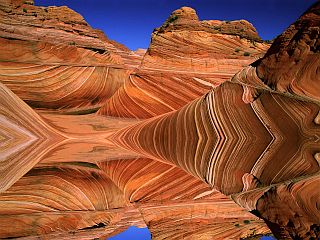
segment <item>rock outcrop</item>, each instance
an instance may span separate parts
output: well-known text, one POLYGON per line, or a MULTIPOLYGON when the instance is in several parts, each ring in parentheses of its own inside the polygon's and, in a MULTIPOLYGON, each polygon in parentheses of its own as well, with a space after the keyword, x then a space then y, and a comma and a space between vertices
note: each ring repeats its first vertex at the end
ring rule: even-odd
POLYGON ((234 80, 249 85, 258 86, 265 89, 281 92, 290 95, 294 95, 306 99, 320 102, 320 87, 319 83, 320 79, 319 71, 320 57, 320 43, 319 39, 320 23, 320 13, 319 2, 317 2, 282 34, 277 37, 264 57, 243 70, 234 77, 234 80))
POLYGON ((294 24, 275 40, 265 57, 236 74, 230 82, 226 82, 178 110, 149 119, 121 130, 113 136, 115 141, 122 146, 154 159, 175 165, 223 193, 231 197, 240 205, 263 219, 278 239, 298 239, 319 238, 319 225, 320 213, 317 208, 320 198, 317 188, 320 179, 319 170, 320 111, 317 86, 313 87, 313 83, 318 83, 317 70, 319 66, 317 45, 318 39, 315 33, 318 26, 320 4, 316 3, 294 24), (287 54, 287 50, 293 55, 302 53, 298 66, 286 65, 294 58, 287 54), (292 91, 284 91, 285 83, 293 83, 286 87, 292 91), (267 84, 274 80, 273 89, 267 84), (264 74, 262 79, 259 74, 264 74))
POLYGON ((142 216, 152 234, 152 239, 179 239, 183 238, 190 239, 218 239, 229 238, 238 239, 257 234, 264 234, 268 232, 263 222, 252 215, 246 213, 229 199, 200 180, 193 177, 181 169, 158 161, 145 158, 118 160, 98 163, 98 165, 117 185, 124 193, 127 199, 134 203, 141 213, 142 216), (231 229, 228 231, 224 231, 225 228, 231 229))
MULTIPOLYGON (((187 105, 179 110, 153 118, 121 130, 114 135, 114 139, 122 146, 154 159, 172 164, 186 171, 216 189, 227 195, 232 195, 259 189, 258 193, 262 192, 261 188, 268 186, 274 196, 267 196, 258 201, 250 210, 275 225, 289 233, 286 237, 293 236, 305 238, 310 234, 315 235, 311 227, 316 227, 317 221, 320 217, 319 211, 315 210, 320 196, 316 192, 311 203, 297 195, 290 198, 285 186, 276 191, 272 191, 274 184, 279 184, 288 181, 315 175, 314 179, 319 180, 319 147, 320 125, 316 123, 320 109, 317 104, 299 100, 261 90, 252 102, 248 103, 246 99, 246 87, 233 83, 224 83, 213 91, 187 105), (294 206, 288 206, 291 210, 282 208, 280 220, 277 216, 282 205, 288 202, 299 201, 302 209, 307 208, 314 209, 315 213, 310 216, 308 211, 296 210, 294 206), (294 224, 289 225, 288 221, 292 222, 294 217, 294 224)), ((240 206, 247 207, 248 202, 244 201, 240 206)), ((312 191, 316 185, 314 181, 311 186, 312 191)))
POLYGON ((103 239, 113 236, 131 226, 148 227, 154 239, 251 239, 271 232, 279 239, 319 239, 320 132, 319 80, 317 72, 319 67, 319 2, 315 4, 269 46, 261 40, 253 26, 245 20, 234 21, 200 20, 193 9, 186 7, 174 11, 162 26, 154 30, 149 50, 130 51, 120 44, 110 40, 99 31, 91 28, 80 15, 66 7, 36 7, 31 0, 0 0, 0 228, 0 239, 103 239), (262 59, 257 59, 267 51, 262 59), (99 109, 98 114, 91 113, 99 109))
POLYGON ((142 56, 130 51, 125 47, 107 38, 101 31, 93 29, 87 24, 81 15, 66 7, 37 7, 26 1, 2 1, 0 3, 0 81, 31 106, 35 108, 58 109, 62 112, 81 112, 96 111, 120 87, 133 69, 140 63, 142 56))
POLYGON ((173 12, 163 25, 152 33, 151 42, 139 68, 131 74, 124 84, 106 103, 98 112, 98 114, 110 116, 137 118, 150 118, 180 108, 189 102, 202 95, 212 88, 228 80, 237 72, 254 61, 268 49, 269 45, 262 42, 255 29, 251 24, 244 20, 227 22, 217 21, 199 21, 196 11, 190 8, 184 7, 173 12))

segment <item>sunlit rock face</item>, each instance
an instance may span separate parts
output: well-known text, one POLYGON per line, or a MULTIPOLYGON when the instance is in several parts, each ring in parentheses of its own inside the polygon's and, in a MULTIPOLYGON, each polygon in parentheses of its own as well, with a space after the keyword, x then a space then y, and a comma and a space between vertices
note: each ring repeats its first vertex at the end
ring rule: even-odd
POLYGON ((108 39, 101 31, 93 29, 88 25, 81 15, 66 7, 40 7, 32 5, 29 1, 2 1, 0 3, 0 81, 8 87, 23 100, 33 107, 47 109, 57 109, 61 112, 71 112, 96 111, 107 99, 111 97, 129 75, 130 71, 140 63, 142 56, 130 51, 124 46, 108 39))
POLYGON ((10 90, 0 83, 0 137, 1 141, 0 150, 0 192, 6 190, 15 182, 25 174, 40 161, 42 157, 58 144, 58 142, 64 139, 63 135, 60 134, 58 130, 54 129, 41 119, 39 115, 34 112, 30 107, 10 91, 10 90))
POLYGON ((246 87, 238 84, 228 82, 223 84, 201 98, 196 100, 177 111, 156 117, 121 130, 114 135, 115 140, 122 146, 152 158, 167 162, 183 169, 212 187, 227 195, 233 196, 236 200, 239 196, 253 196, 258 199, 252 201, 249 197, 237 203, 267 220, 288 232, 286 237, 293 236, 306 237, 315 231, 311 229, 320 215, 316 207, 319 202, 319 192, 315 190, 319 179, 319 164, 318 160, 320 128, 314 121, 318 116, 320 108, 317 104, 294 99, 281 94, 259 90, 259 95, 250 103, 246 101, 247 97, 246 87), (285 181, 300 181, 305 178, 305 184, 296 186, 297 193, 291 193, 291 185, 285 181), (303 193, 314 190, 310 201, 303 198, 303 193), (291 206, 287 206, 287 202, 293 202, 291 206), (308 180, 312 175, 312 183, 308 180), (282 203, 288 208, 281 207, 282 203))
POLYGON ((263 43, 254 27, 248 22, 244 20, 232 21, 227 21, 211 20, 199 21, 198 16, 193 8, 184 7, 173 12, 162 26, 154 30, 152 34, 151 43, 142 63, 144 68, 161 68, 175 70, 204 71, 206 72, 219 71, 226 73, 230 73, 250 63, 255 57, 262 56, 269 46, 263 43), (244 52, 249 52, 251 56, 244 56, 244 52))
POLYGON ((79 14, 66 7, 36 7, 32 1, 0 0, 0 151, 0 239, 103 239, 113 236, 131 226, 148 227, 154 239, 251 239, 271 232, 279 239, 319 239, 320 169, 320 115, 318 83, 319 51, 318 47, 319 3, 314 5, 269 46, 261 41, 254 27, 245 20, 234 21, 200 20, 193 9, 184 7, 173 12, 162 26, 154 31, 148 50, 140 49, 134 52, 104 36, 100 31, 92 29, 79 14))
POLYGON ((210 21, 200 21, 194 9, 184 7, 173 12, 162 26, 153 31, 150 45, 138 69, 134 71, 119 89, 97 113, 102 115, 133 118, 149 118, 178 109, 196 98, 201 96, 211 89, 228 80, 237 72, 254 61, 265 53, 269 45, 262 42, 255 29, 250 23, 244 20, 227 22, 214 20, 210 21))
POLYGON ((264 223, 253 215, 245 211, 237 205, 229 198, 217 191, 213 189, 204 182, 196 178, 177 167, 159 161, 146 158, 137 158, 133 159, 127 159, 104 162, 100 162, 98 165, 123 192, 126 197, 138 208, 154 239, 222 239, 227 238, 234 239, 238 239, 258 234, 265 234, 269 232, 264 223), (226 228, 230 230, 225 231, 226 228))
POLYGON ((317 60, 311 62, 310 58, 319 58, 318 50, 314 49, 318 37, 312 33, 319 25, 319 3, 317 3, 283 34, 277 38, 264 58, 241 71, 229 82, 224 83, 180 109, 131 126, 116 133, 114 137, 118 144, 150 157, 178 166, 223 193, 231 196, 237 203, 265 220, 276 236, 281 239, 302 239, 310 237, 319 238, 319 225, 320 214, 317 208, 320 198, 317 188, 319 184, 319 166, 320 136, 318 94, 311 93, 318 88, 307 88, 319 80, 316 71, 319 65, 317 60), (306 58, 302 58, 299 65, 292 70, 285 67, 289 60, 280 56, 289 48, 297 54, 300 45, 304 46, 306 58), (279 87, 272 89, 265 84, 269 80, 281 85, 286 81, 301 86, 303 93, 291 88, 290 94, 279 87), (296 41, 281 43, 295 26, 296 41), (262 81, 259 77, 259 66, 261 71, 265 70, 270 75, 265 75, 262 81), (267 65, 267 61, 275 61, 279 63, 267 65), (257 66, 257 75, 253 66, 257 66), (308 43, 312 46, 306 45, 306 38, 308 43), (310 85, 301 83, 310 82, 310 85))

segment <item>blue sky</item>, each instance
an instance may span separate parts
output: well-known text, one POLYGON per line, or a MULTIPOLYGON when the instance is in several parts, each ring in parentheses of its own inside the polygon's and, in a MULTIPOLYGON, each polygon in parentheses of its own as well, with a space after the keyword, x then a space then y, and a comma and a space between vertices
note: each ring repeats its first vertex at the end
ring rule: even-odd
POLYGON ((147 48, 150 42, 150 37, 154 28, 161 26, 171 12, 183 6, 189 6, 195 8, 201 20, 211 19, 228 20, 246 19, 252 23, 257 29, 263 40, 272 39, 281 33, 305 11, 316 0, 210 0, 35 0, 35 4, 41 6, 47 6, 54 5, 59 6, 66 5, 71 8, 80 13, 92 27, 103 30, 109 38, 124 44, 132 50, 139 48, 147 48))
POLYGON ((259 239, 261 240, 277 240, 273 237, 269 236, 264 236, 259 239))
POLYGON ((127 230, 113 237, 107 239, 110 240, 151 240, 151 235, 148 229, 146 228, 129 227, 127 230))

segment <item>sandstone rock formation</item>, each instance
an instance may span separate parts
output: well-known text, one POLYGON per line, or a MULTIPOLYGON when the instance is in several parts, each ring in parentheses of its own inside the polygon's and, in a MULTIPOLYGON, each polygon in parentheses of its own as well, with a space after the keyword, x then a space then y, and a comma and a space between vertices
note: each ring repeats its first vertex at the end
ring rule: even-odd
POLYGON ((0 3, 0 81, 10 88, 17 95, 34 108, 58 109, 62 112, 73 112, 96 111, 123 83, 132 69, 140 63, 142 56, 113 41, 109 40, 101 31, 92 29, 79 14, 66 7, 37 7, 25 1, 2 1, 0 3))
MULTIPOLYGON (((312 83, 318 83, 317 72, 319 53, 316 30, 319 25, 319 2, 313 6, 294 24, 282 35, 276 39, 264 58, 243 70, 233 78, 234 83, 225 83, 201 98, 187 105, 181 109, 137 124, 120 131, 114 136, 120 145, 136 151, 149 157, 173 164, 181 168, 226 194, 233 196, 239 204, 263 218, 279 238, 292 238, 297 239, 318 236, 320 214, 316 207, 319 202, 319 191, 315 190, 319 182, 319 109, 317 87, 312 88, 312 83), (288 69, 286 51, 298 54, 299 44, 311 52, 304 51, 306 58, 301 57, 300 65, 292 69, 288 69), (313 103, 288 97, 282 87, 287 82, 292 82, 291 93, 313 100, 313 103), (267 82, 275 81, 277 87, 269 89, 267 82), (311 202, 302 196, 310 190, 311 202), (257 77, 264 71, 265 75, 262 81, 257 77), (294 41, 287 37, 288 33, 295 36, 294 41), (286 183, 297 178, 298 183, 286 183), (301 92, 295 90, 294 86, 300 86, 301 92), (293 203, 286 207, 280 207, 289 203, 293 203), (237 200, 241 192, 241 201, 237 200), (257 67, 257 75, 253 67, 257 67), (256 199, 251 202, 250 197, 256 199)), ((187 9, 189 20, 196 21, 197 19, 191 10, 187 9)))
POLYGON ((320 77, 318 70, 320 62, 320 45, 319 36, 320 16, 319 3, 316 3, 283 33, 277 37, 272 45, 264 57, 243 70, 234 77, 234 80, 249 85, 258 86, 265 89, 273 90, 291 95, 296 95, 306 99, 320 101, 319 95, 320 87, 319 83, 320 77))
POLYGON ((319 182, 319 150, 320 131, 319 122, 320 111, 317 88, 312 88, 312 83, 320 82, 317 76, 318 60, 310 61, 319 58, 319 52, 316 48, 318 39, 314 32, 319 25, 320 4, 316 3, 294 24, 282 35, 276 39, 265 57, 236 74, 230 82, 225 82, 208 93, 178 110, 149 119, 121 130, 112 137, 120 145, 144 155, 179 167, 223 193, 230 196, 241 206, 264 219, 277 238, 282 239, 298 239, 319 238, 320 211, 316 208, 320 201, 319 182), (291 53, 299 52, 299 44, 309 51, 304 51, 305 56, 297 67, 287 68, 286 50, 291 49, 291 53), (282 86, 288 82, 292 83, 290 92, 284 91, 282 86), (297 33, 292 41, 285 36, 292 32, 297 33), (273 90, 265 83, 275 82, 273 90), (265 76, 262 80, 257 76, 264 71, 265 76))
POLYGON ((261 200, 257 201, 264 192, 261 188, 308 176, 314 176, 308 189, 315 190, 319 177, 319 160, 317 156, 319 149, 320 126, 314 121, 318 116, 320 108, 317 104, 298 100, 259 89, 259 95, 250 103, 244 101, 246 93, 245 86, 233 83, 225 83, 201 98, 192 102, 181 109, 134 125, 119 131, 114 136, 115 140, 121 145, 151 158, 174 164, 223 193, 230 196, 248 192, 259 198, 251 205, 251 201, 237 202, 242 206, 252 211, 257 211, 257 216, 262 216, 269 222, 282 228, 292 236, 304 238, 314 233, 312 228, 320 217, 320 213, 316 210, 316 206, 319 202, 319 191, 313 192, 314 196, 310 206, 300 195, 284 198, 288 194, 284 187, 279 187, 280 191, 272 192, 276 197, 268 196, 261 200), (278 209, 288 201, 299 201, 302 211, 298 210, 292 206, 290 211, 282 209, 281 215, 283 219, 277 219, 278 209), (259 189, 255 195, 250 191, 259 189), (268 204, 274 205, 275 211, 268 204), (288 221, 295 222, 291 226, 288 221))
POLYGON ((23 101, 13 94, 10 90, 0 83, 0 123, 1 143, 0 148, 1 152, 0 159, 0 193, 7 189, 38 163, 43 156, 53 148, 54 148, 59 141, 63 140, 63 136, 56 130, 51 127, 45 122, 28 106, 23 101))
POLYGON ((217 21, 199 21, 196 11, 190 8, 184 7, 173 12, 163 25, 152 33, 151 43, 138 69, 133 73, 97 113, 104 115, 121 117, 142 118, 150 118, 180 108, 189 102, 202 95, 212 88, 231 78, 235 73, 255 60, 269 48, 268 44, 262 42, 255 29, 251 24, 244 20, 227 22, 217 21))
POLYGON ((151 159, 132 158, 126 151, 121 150, 110 151, 107 138, 117 129, 132 124, 133 120, 112 121, 108 122, 102 117, 92 116, 66 116, 47 114, 40 111, 41 117, 3 85, 1 85, 2 98, 6 101, 1 105, 1 138, 8 139, 2 147, 2 171, 0 175, 1 185, 0 202, 0 238, 22 238, 35 239, 39 237, 49 239, 91 239, 97 237, 108 237, 133 225, 142 227, 146 224, 150 226, 155 239, 162 239, 174 224, 162 226, 163 223, 172 221, 172 213, 178 219, 188 217, 188 222, 194 226, 198 223, 203 230, 191 229, 187 223, 180 227, 179 234, 171 236, 171 239, 178 239, 185 234, 191 237, 201 235, 209 240, 213 235, 220 239, 224 236, 244 237, 259 233, 267 233, 268 229, 262 221, 238 206, 231 200, 180 169, 151 159), (231 232, 221 232, 227 225, 231 232), (58 153, 66 148, 67 154, 58 153), (253 224, 247 225, 242 222, 246 220, 253 224), (218 227, 210 229, 216 223, 218 227), (192 215, 194 211, 201 213, 192 215), (229 214, 224 213, 228 208, 229 214), (227 219, 221 223, 220 219, 227 219), (107 155, 103 153, 107 149, 107 155))
POLYGON ((36 7, 31 0, 0 0, 0 225, 0 239, 105 239, 133 226, 149 228, 153 239, 251 239, 271 232, 279 239, 315 239, 320 237, 320 191, 320 113, 318 84, 319 50, 318 32, 320 3, 315 4, 269 46, 261 40, 253 26, 245 20, 234 21, 200 20, 193 9, 184 7, 173 12, 164 24, 153 32, 149 50, 130 51, 120 44, 110 40, 100 31, 92 29, 79 14, 66 7, 36 7), (266 52, 262 59, 256 60, 266 52), (91 113, 99 109, 98 114, 91 113))

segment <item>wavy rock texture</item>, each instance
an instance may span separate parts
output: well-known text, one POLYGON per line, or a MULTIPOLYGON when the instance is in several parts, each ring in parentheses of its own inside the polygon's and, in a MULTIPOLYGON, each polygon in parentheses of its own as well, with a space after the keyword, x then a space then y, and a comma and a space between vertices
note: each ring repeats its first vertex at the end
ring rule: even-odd
POLYGON ((123 231, 131 225, 136 225, 140 227, 145 227, 144 223, 141 219, 138 210, 129 208, 125 210, 121 209, 120 210, 96 212, 97 211, 79 211, 63 213, 53 213, 20 215, 8 215, 0 216, 0 223, 3 228, 1 234, 2 237, 6 238, 9 236, 13 236, 10 238, 27 239, 84 239, 107 238, 117 234, 123 231))
POLYGON ((130 226, 149 227, 153 239, 231 239, 252 238, 273 232, 278 239, 319 239, 319 222, 320 118, 319 95, 317 89, 319 6, 318 2, 283 34, 277 38, 262 60, 255 61, 270 47, 261 41, 254 27, 245 20, 227 22, 215 20, 200 21, 194 10, 186 7, 174 11, 164 24, 153 32, 151 44, 147 51, 141 49, 134 52, 109 39, 101 31, 92 29, 79 14, 66 7, 35 7, 32 0, 0 0, 0 238, 40 239, 105 239, 122 231, 130 226), (98 114, 88 114, 100 109, 98 114), (65 115, 60 113, 77 113, 65 115))
POLYGON ((68 115, 63 116, 45 113, 40 113, 40 116, 36 113, 24 102, 20 99, 5 86, 0 83, 0 96, 1 100, 0 105, 0 135, 1 143, 0 147, 1 153, 0 157, 1 161, 0 176, 0 193, 8 188, 25 174, 40 161, 45 164, 50 163, 77 162, 75 163, 94 163, 99 160, 116 159, 126 157, 134 157, 138 155, 124 149, 120 149, 107 139, 113 132, 121 128, 136 122, 132 120, 118 120, 115 122, 98 116, 90 115, 85 117, 68 115))
MULTIPOLYGON (((22 178, 7 191, 0 196, 0 225, 7 228, 0 233, 0 237, 14 237, 43 235, 52 238, 58 233, 68 235, 72 235, 72 231, 89 229, 101 228, 105 226, 114 224, 114 222, 121 221, 121 218, 130 218, 122 216, 128 204, 124 198, 123 194, 101 170, 81 167, 58 167, 44 167, 42 168, 35 168, 22 178), (14 222, 8 221, 10 218, 14 222), (120 209, 119 211, 112 209, 120 209)), ((137 217, 137 213, 132 212, 133 216, 137 217)))
POLYGON ((123 192, 130 202, 138 202, 140 203, 147 202, 180 201, 187 200, 206 199, 216 195, 217 193, 204 183, 188 174, 179 168, 171 165, 150 159, 144 158, 137 158, 135 159, 130 159, 118 160, 99 162, 98 165, 123 192))
POLYGON ((248 215, 239 210, 238 206, 231 202, 215 201, 199 201, 199 203, 190 202, 165 204, 165 206, 152 206, 144 205, 141 209, 142 214, 152 234, 152 239, 236 239, 244 238, 255 235, 268 233, 265 224, 251 215, 248 215))
POLYGON ((56 148, 51 151, 49 155, 39 163, 45 166, 50 165, 57 165, 71 163, 82 164, 95 164, 101 161, 138 157, 139 155, 134 152, 121 148, 114 144, 112 141, 108 140, 109 136, 118 130, 137 122, 137 121, 130 119, 116 119, 102 117, 91 114, 85 115, 68 115, 52 114, 52 112, 39 112, 41 116, 48 123, 56 129, 60 130, 66 137, 66 140, 60 143, 56 148))
MULTIPOLYGON (((203 97, 196 100, 179 110, 150 119, 121 130, 114 135, 115 140, 121 145, 151 158, 161 160, 180 167, 194 176, 227 195, 248 191, 293 179, 318 173, 320 169, 317 155, 319 151, 320 127, 315 121, 318 116, 320 108, 316 104, 298 100, 281 95, 261 90, 249 89, 245 86, 232 83, 224 83, 203 97), (255 99, 249 103, 248 99, 255 99)), ((299 234, 296 229, 287 229, 291 233, 302 235, 307 233, 312 224, 317 224, 306 214, 295 216, 302 219, 308 218, 310 222, 305 224, 305 229, 299 234)), ((284 228, 288 228, 283 221, 275 222, 277 212, 270 212, 265 219, 284 228)), ((283 212, 283 218, 287 220, 291 218, 283 212)))
POLYGON ((128 76, 128 71, 126 70, 109 67, 99 66, 86 66, 88 67, 76 66, 38 65, 33 64, 17 63, 13 64, 9 63, 0 63, 0 81, 10 88, 16 94, 33 107, 55 109, 62 111, 84 112, 93 111, 99 108, 123 83, 123 79, 128 76))
POLYGON ((199 21, 195 11, 190 8, 184 7, 173 12, 164 24, 153 32, 150 45, 139 68, 131 74, 124 84, 106 103, 98 112, 98 114, 110 116, 138 118, 149 118, 178 109, 198 97, 206 93, 210 88, 215 87, 223 82, 228 80, 237 72, 261 56, 269 48, 268 44, 262 43, 255 29, 251 24, 244 20, 228 22, 216 21, 199 21), (248 52, 249 56, 244 56, 244 52, 248 52))
POLYGON ((257 177, 263 185, 267 185, 279 182, 302 175, 315 173, 320 168, 314 155, 319 149, 319 138, 320 130, 319 125, 314 122, 320 109, 316 104, 301 101, 268 92, 261 92, 258 98, 253 102, 249 104, 242 100, 246 93, 241 85, 230 83, 225 83, 203 97, 187 105, 180 110, 157 117, 129 127, 113 135, 119 143, 124 146, 148 156, 175 164, 193 175, 215 186, 224 193, 229 194, 241 191, 243 187, 242 178, 245 173, 250 173, 257 177))
POLYGON ((232 239, 238 239, 242 237, 259 234, 265 234, 269 232, 263 222, 252 215, 245 212, 231 200, 217 191, 212 189, 205 183, 200 180, 193 177, 189 174, 179 168, 154 160, 143 158, 117 160, 97 163, 98 165, 123 192, 127 198, 139 209, 143 218, 152 234, 152 239, 223 239, 227 238, 232 239), (244 221, 250 223, 245 225, 244 221))
POLYGON ((33 167, 53 148, 58 144, 58 142, 64 139, 60 132, 52 128, 37 114, 19 98, 13 94, 10 90, 0 83, 0 137, 1 141, 0 150, 0 192, 2 192, 8 188, 25 174, 33 167))
POLYGON ((244 207, 248 210, 258 212, 259 217, 263 218, 279 239, 308 239, 312 238, 316 239, 320 237, 319 228, 316 223, 319 223, 320 215, 318 207, 320 199, 320 194, 319 189, 320 179, 319 174, 295 181, 292 180, 279 184, 274 185, 270 187, 259 189, 253 191, 241 193, 232 197, 239 205, 244 207))
POLYGON ((0 238, 20 238, 35 239, 39 237, 47 239, 88 239, 111 236, 133 225, 141 227, 148 225, 155 239, 162 239, 171 228, 179 229, 180 233, 170 238, 179 239, 182 233, 192 238, 201 235, 208 238, 214 236, 219 239, 229 236, 236 238, 270 232, 265 224, 238 206, 231 200, 181 169, 164 163, 149 159, 134 158, 137 154, 116 147, 108 139, 115 131, 137 122, 131 119, 115 121, 94 115, 78 116, 56 114, 40 112, 41 117, 2 84, 4 102, 1 108, 1 115, 3 126, 1 137, 10 139, 7 133, 14 134, 12 140, 14 150, 10 150, 10 142, 3 147, 2 153, 10 153, 5 160, 4 170, 1 174, 5 187, 0 195, 0 238), (191 214, 195 207, 205 215, 192 217, 192 225, 201 223, 198 230, 185 223, 185 228, 181 229, 181 222, 162 225, 164 221, 172 222, 172 213, 176 214, 177 220, 191 214), (31 133, 43 134, 38 138, 30 139, 22 137, 28 133, 24 127, 31 133), (230 211, 230 216, 215 214, 223 206, 230 211), (162 216, 161 220, 152 214, 154 207, 162 216), (227 218, 226 222, 220 223, 218 227, 211 229, 212 225, 220 222, 222 218, 227 218), (249 226, 242 223, 246 218, 254 222, 249 226), (20 145, 24 147, 22 152, 15 151, 20 145), (25 173, 38 162, 41 161, 30 172, 25 173), (226 228, 230 229, 230 234, 221 230, 226 228), (7 186, 6 176, 9 180, 11 185, 7 186), (34 140, 36 145, 28 144, 34 140), (16 168, 25 163, 23 168, 16 168))
POLYGON ((319 31, 320 21, 320 3, 318 1, 283 33, 277 37, 272 45, 264 57, 253 64, 254 68, 250 67, 243 70, 234 77, 234 80, 246 84, 255 86, 258 85, 263 88, 285 93, 291 95, 296 95, 303 98, 319 102, 320 98, 319 93, 320 89, 319 84, 320 79, 319 75, 320 53, 319 31))
POLYGON ((268 45, 262 42, 255 28, 248 22, 244 20, 226 22, 217 20, 199 21, 198 17, 194 9, 186 7, 174 11, 160 28, 155 29, 152 34, 151 43, 145 56, 142 63, 142 68, 159 68, 168 70, 197 71, 211 72, 215 70, 225 71, 230 73, 248 64, 257 57, 262 55, 268 49, 268 45), (249 52, 251 56, 244 56, 244 52, 249 52))
POLYGON ((96 111, 107 99, 111 97, 118 88, 123 85, 124 79, 128 78, 130 71, 141 62, 142 56, 130 51, 125 47, 108 39, 101 31, 92 29, 79 14, 66 7, 37 7, 21 1, 0 1, 0 81, 7 86, 16 94, 34 108, 58 109, 62 112, 79 112, 96 111))

